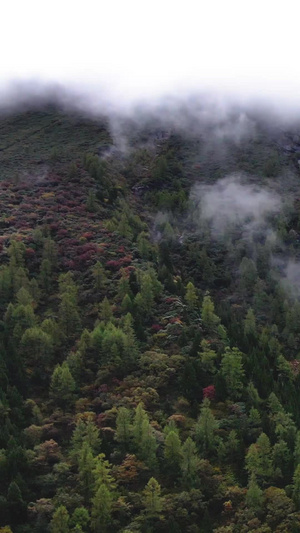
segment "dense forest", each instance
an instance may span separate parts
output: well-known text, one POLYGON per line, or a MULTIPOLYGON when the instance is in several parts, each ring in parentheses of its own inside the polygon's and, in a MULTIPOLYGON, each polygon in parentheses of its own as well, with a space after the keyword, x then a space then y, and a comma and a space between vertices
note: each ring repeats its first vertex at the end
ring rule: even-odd
POLYGON ((300 165, 300 139, 295 123, 287 126, 280 118, 253 110, 235 110, 219 117, 181 109, 174 119, 170 111, 153 114, 141 111, 132 117, 91 117, 50 106, 2 115, 0 122, 0 367, 0 533, 66 533, 145 532, 195 533, 300 532, 300 165))

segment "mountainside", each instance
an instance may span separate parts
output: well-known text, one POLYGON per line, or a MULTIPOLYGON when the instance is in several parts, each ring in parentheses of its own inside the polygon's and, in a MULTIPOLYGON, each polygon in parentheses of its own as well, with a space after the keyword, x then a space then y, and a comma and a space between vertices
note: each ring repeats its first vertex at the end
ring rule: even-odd
POLYGON ((176 117, 147 113, 126 117, 92 117, 51 106, 9 114, 0 118, 0 348, 0 473, 0 533, 185 532, 195 533, 300 532, 300 301, 300 146, 297 125, 287 127, 275 118, 237 111, 223 117, 198 116, 185 110, 176 117))

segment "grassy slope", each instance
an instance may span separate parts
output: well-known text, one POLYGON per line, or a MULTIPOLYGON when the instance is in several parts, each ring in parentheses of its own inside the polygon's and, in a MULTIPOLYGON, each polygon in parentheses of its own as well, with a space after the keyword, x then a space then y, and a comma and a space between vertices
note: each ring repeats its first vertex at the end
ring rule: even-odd
POLYGON ((5 117, 0 120, 0 160, 1 178, 8 179, 17 173, 24 172, 33 172, 40 168, 41 164, 46 165, 58 161, 62 164, 69 163, 81 157, 84 153, 97 150, 100 145, 111 143, 104 121, 94 122, 80 115, 67 115, 55 110, 50 109, 43 111, 30 111, 23 113, 19 113, 5 117))

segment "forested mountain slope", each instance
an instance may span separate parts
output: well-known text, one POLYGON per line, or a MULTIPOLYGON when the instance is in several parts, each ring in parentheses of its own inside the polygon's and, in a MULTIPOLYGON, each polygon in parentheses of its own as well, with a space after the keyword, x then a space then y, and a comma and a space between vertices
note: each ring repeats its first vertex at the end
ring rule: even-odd
POLYGON ((295 124, 289 130, 274 119, 240 111, 217 121, 183 115, 174 121, 146 115, 120 121, 69 114, 52 106, 3 116, 0 121, 0 311, 0 473, 0 532, 20 533, 177 532, 203 533, 300 532, 300 301, 300 171, 300 146, 295 124))

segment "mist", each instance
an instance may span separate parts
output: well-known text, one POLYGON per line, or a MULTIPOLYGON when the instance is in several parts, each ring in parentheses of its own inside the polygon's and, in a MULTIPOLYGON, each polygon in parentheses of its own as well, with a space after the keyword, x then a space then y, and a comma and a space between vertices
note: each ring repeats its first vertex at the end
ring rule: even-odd
POLYGON ((246 176, 238 174, 233 174, 222 179, 211 185, 205 184, 196 184, 191 191, 191 200, 198 205, 200 221, 209 222, 213 231, 214 235, 225 235, 231 225, 237 226, 245 231, 250 229, 253 231, 267 224, 267 220, 270 215, 279 212, 282 203, 280 198, 276 192, 261 187, 254 183, 249 183, 246 176))

